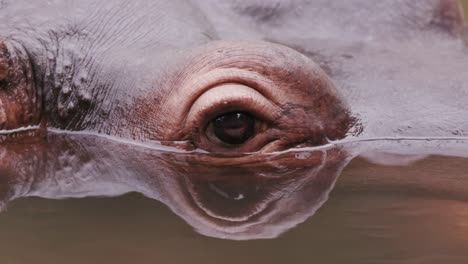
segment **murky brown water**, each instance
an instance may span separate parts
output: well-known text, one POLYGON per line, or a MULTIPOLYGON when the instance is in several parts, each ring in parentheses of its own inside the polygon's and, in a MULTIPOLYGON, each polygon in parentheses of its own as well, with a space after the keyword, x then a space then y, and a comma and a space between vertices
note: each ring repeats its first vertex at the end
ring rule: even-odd
POLYGON ((2 177, 0 196, 8 208, 0 216, 0 263, 263 263, 468 263, 468 159, 459 156, 468 156, 468 140, 413 140, 362 142, 347 142, 313 151, 307 150, 259 157, 253 166, 236 157, 236 165, 212 167, 205 166, 219 157, 196 153, 172 153, 92 136, 70 135, 50 135, 47 141, 28 137, 26 144, 3 143, 0 167, 2 177), (116 198, 65 198, 66 197, 117 196, 116 198), (36 198, 28 196, 48 197, 53 199, 36 198), (130 191, 134 193, 119 196, 130 191))
POLYGON ((463 3, 465 10, 465 16, 468 17, 468 0, 461 0, 462 4, 463 3))

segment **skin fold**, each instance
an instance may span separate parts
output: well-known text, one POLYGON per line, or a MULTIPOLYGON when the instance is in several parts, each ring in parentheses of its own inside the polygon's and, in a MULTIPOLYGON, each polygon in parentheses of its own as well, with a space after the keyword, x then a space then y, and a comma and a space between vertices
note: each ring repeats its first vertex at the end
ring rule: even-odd
POLYGON ((317 0, 236 1, 64 0, 43 1, 23 0, 0 1, 0 193, 3 206, 20 197, 35 196, 58 199, 70 197, 113 196, 135 191, 164 203, 202 234, 229 239, 272 238, 306 220, 325 202, 340 173, 354 157, 361 156, 375 163, 397 165, 407 164, 430 155, 467 156, 463 140, 468 134, 468 90, 466 28, 460 2, 451 0, 385 0, 377 2, 366 0, 335 1, 317 0), (213 119, 231 112, 248 113, 255 121, 252 137, 240 144, 228 144, 219 139, 213 129, 213 119), (370 144, 369 140, 390 138, 402 142, 388 141, 370 144))

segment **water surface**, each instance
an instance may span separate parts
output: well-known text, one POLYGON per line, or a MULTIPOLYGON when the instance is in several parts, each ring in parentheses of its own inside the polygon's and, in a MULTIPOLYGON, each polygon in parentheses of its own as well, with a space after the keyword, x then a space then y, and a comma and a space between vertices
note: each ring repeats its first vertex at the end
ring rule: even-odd
POLYGON ((468 141, 462 139, 392 140, 345 142, 316 149, 305 149, 259 157, 254 165, 236 158, 237 162, 228 166, 205 166, 215 158, 233 159, 229 157, 216 157, 201 153, 175 153, 159 148, 141 146, 89 135, 65 135, 53 133, 46 138, 27 137, 22 144, 7 142, 2 143, 2 180, 0 195, 6 209, 0 215, 0 263, 172 263, 252 263, 282 263, 286 262, 307 263, 468 263, 467 191, 468 175, 467 166, 468 141))

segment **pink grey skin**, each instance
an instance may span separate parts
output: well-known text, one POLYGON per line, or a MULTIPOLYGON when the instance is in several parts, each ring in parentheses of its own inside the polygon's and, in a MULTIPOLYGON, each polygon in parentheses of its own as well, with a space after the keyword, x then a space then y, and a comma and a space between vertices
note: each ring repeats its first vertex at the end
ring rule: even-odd
POLYGON ((84 1, 56 0, 49 1, 8 0, 0 2, 0 127, 6 130, 41 124, 40 137, 18 137, 4 141, 0 147, 0 167, 4 201, 26 196, 58 198, 92 195, 115 195, 135 190, 165 203, 203 234, 234 239, 264 238, 276 236, 310 216, 325 200, 340 172, 353 157, 361 155, 377 162, 399 164, 432 154, 457 155, 464 152, 463 145, 450 146, 450 141, 444 141, 444 149, 437 143, 413 144, 412 148, 386 143, 374 145, 349 142, 377 138, 442 138, 467 136, 468 90, 466 33, 461 5, 454 0, 359 0, 337 1, 320 0, 264 1, 161 1, 139 0, 84 1), (247 113, 255 119, 254 133, 240 144, 225 143, 214 131, 213 119, 231 112, 247 113), (200 149, 217 155, 194 153, 181 155, 103 143, 100 138, 70 138, 44 133, 48 129, 90 132, 147 144, 156 142, 186 150, 200 149), (252 185, 273 186, 257 198, 238 206, 238 211, 223 212, 218 204, 210 203, 213 181, 232 189, 247 188, 252 185), (297 148, 322 146, 334 141, 348 142, 345 147, 331 146, 317 152, 289 151, 297 148))
POLYGON ((466 36, 462 9, 459 1, 447 0, 388 0, 376 2, 367 0, 337 1, 316 0, 312 1, 154 1, 144 0, 82 1, 58 0, 53 1, 7 0, 0 5, 1 67, 2 86, 0 119, 2 128, 12 129, 42 122, 46 127, 68 130, 86 130, 138 141, 187 142, 184 147, 224 153, 271 152, 298 146, 314 146, 349 137, 402 137, 465 136, 468 132, 465 120, 468 76, 462 72, 468 65, 464 40, 466 36), (255 132, 244 144, 225 144, 212 135, 210 121, 225 112, 249 112, 256 120, 255 132))

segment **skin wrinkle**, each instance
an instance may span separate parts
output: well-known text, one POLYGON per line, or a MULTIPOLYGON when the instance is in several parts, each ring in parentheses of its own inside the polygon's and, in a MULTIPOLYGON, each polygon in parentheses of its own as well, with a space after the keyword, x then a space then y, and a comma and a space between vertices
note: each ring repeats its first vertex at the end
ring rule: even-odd
MULTIPOLYGON (((241 101, 247 100, 246 104, 249 104, 244 111, 250 112, 248 109, 261 108, 256 111, 251 111, 261 116, 268 116, 268 119, 273 120, 279 117, 277 113, 278 111, 278 107, 255 90, 247 86, 231 83, 227 83, 219 86, 216 86, 205 92, 194 101, 187 115, 187 123, 190 123, 201 118, 204 120, 210 120, 220 113, 218 110, 216 114, 211 113, 214 111, 208 112, 211 115, 207 117, 200 117, 201 114, 206 115, 208 110, 215 105, 219 104, 223 101, 225 101, 224 105, 234 99, 241 101), (233 90, 228 95, 224 94, 226 89, 233 90)), ((231 110, 235 110, 236 106, 235 102, 230 108, 235 107, 231 110)), ((228 106, 220 106, 224 108, 228 106)), ((226 112, 225 110, 220 112, 226 112)))
MULTIPOLYGON (((241 80, 242 73, 234 74, 236 75, 229 74, 229 72, 238 72, 232 69, 224 69, 219 71, 223 73, 227 72, 224 75, 226 79, 213 83, 213 85, 202 85, 210 82, 210 78, 204 75, 196 79, 200 81, 196 81, 191 85, 186 87, 207 87, 202 90, 196 90, 197 93, 189 96, 186 94, 182 95, 193 100, 186 102, 187 107, 179 107, 179 109, 186 109, 181 112, 183 113, 188 112, 189 108, 191 107, 191 103, 198 99, 201 94, 211 88, 216 86, 223 81, 226 83, 237 83, 237 80, 241 80)), ((162 109, 167 108, 167 104, 158 104, 162 106, 161 108, 155 111, 149 109, 153 108, 156 104, 150 104, 149 108, 146 112, 153 116, 154 116, 153 112, 164 111, 162 109)), ((172 121, 170 120, 163 123, 169 122, 177 124, 186 124, 186 115, 182 115, 183 120, 177 121, 172 121)), ((174 115, 162 114, 163 118, 173 118, 181 115, 174 115)), ((171 93, 170 97, 175 98, 181 98, 178 96, 171 93)), ((180 138, 180 136, 176 135, 171 135, 175 138, 180 138)), ((243 83, 247 81, 244 75, 243 83)), ((160 134, 159 138, 164 138, 164 136, 160 134)), ((149 122, 149 126, 150 125, 155 123, 149 122)), ((257 78, 253 78, 252 80, 257 80, 257 78)), ((173 139, 167 139, 170 140, 175 140, 173 139)), ((147 119, 143 118, 146 120, 151 120, 147 119)), ((140 104, 139 102, 136 104, 140 104)))
POLYGON ((89 49, 82 45, 75 45, 74 42, 78 40, 79 35, 70 35, 66 32, 56 32, 57 40, 57 53, 56 58, 50 65, 49 72, 54 73, 47 77, 52 80, 48 83, 52 86, 47 88, 53 93, 49 96, 53 101, 57 100, 57 113, 53 107, 48 109, 51 114, 49 116, 56 126, 60 127, 64 120, 69 121, 63 129, 70 129, 84 127, 92 111, 96 110, 90 97, 93 90, 91 83, 93 79, 94 71, 89 74, 87 69, 94 70, 91 66, 93 65, 89 49), (60 74, 61 68, 65 68, 65 72, 60 74), (68 63, 71 63, 71 67, 67 67, 68 63), (69 43, 74 44, 69 48, 69 43), (70 49, 76 47, 77 49, 70 49))
MULTIPOLYGON (((207 52, 205 53, 209 56, 204 59, 200 59, 198 63, 193 64, 189 63, 187 67, 190 69, 190 72, 199 72, 195 75, 198 77, 193 78, 193 74, 181 73, 175 75, 174 81, 164 81, 169 84, 163 88, 158 90, 158 92, 154 98, 163 97, 161 102, 158 104, 162 106, 157 110, 164 112, 168 105, 168 99, 187 98, 191 101, 185 101, 186 106, 182 112, 187 112, 190 106, 196 99, 201 94, 208 89, 222 82, 232 82, 236 83, 240 80, 246 81, 251 78, 252 82, 247 83, 258 83, 263 78, 250 71, 238 71, 234 69, 226 69, 224 63, 220 63, 216 60, 212 59, 211 53, 207 52), (221 79, 213 82, 217 77, 221 77, 221 79), (194 87, 206 87, 203 90, 194 87), (166 91, 168 91, 168 96, 164 95, 166 91), (247 77, 247 76, 252 75, 252 77, 247 77), (246 76, 243 73, 248 74, 246 76)), ((180 119, 179 121, 175 121, 175 123, 184 123, 180 119)), ((174 115, 169 115, 163 114, 164 117, 172 116, 174 115)), ((273 82, 268 84, 273 87, 273 82)), ((174 102, 173 104, 178 104, 178 102, 174 102)), ((194 56, 198 60, 198 56, 194 56)), ((264 88, 262 91, 266 91, 264 88)), ((270 95, 268 98, 272 98, 270 95)))
MULTIPOLYGON (((185 87, 205 87, 207 88, 198 90, 195 95, 188 98, 193 98, 187 105, 183 112, 188 112, 191 106, 202 94, 206 92, 213 87, 221 85, 224 83, 233 83, 244 84, 248 86, 253 84, 257 91, 264 97, 265 90, 265 89, 258 90, 266 86, 260 85, 256 85, 262 83, 267 83, 266 87, 274 89, 276 88, 274 83, 257 75, 256 73, 243 71, 243 69, 238 69, 229 68, 227 69, 221 69, 215 71, 217 72, 212 71, 208 74, 201 77, 200 82, 196 81, 192 85, 182 86, 185 87), (220 76, 224 76, 224 79, 219 80, 211 85, 204 85, 212 80, 209 75, 213 76, 215 78, 220 76)), ((267 96, 265 98, 273 104, 278 106, 278 102, 275 102, 274 97, 267 96)))

